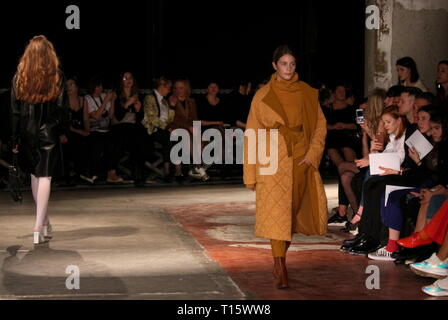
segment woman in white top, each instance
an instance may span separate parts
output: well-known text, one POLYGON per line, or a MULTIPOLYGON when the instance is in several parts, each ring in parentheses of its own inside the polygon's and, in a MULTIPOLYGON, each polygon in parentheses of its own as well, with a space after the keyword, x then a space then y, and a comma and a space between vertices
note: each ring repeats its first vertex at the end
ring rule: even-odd
POLYGON ((410 87, 414 87, 418 88, 424 92, 428 92, 428 90, 424 83, 420 79, 420 78, 415 61, 410 57, 405 57, 398 60, 396 64, 399 81, 399 85, 410 87))
POLYGON ((89 138, 90 142, 91 156, 91 161, 90 176, 81 176, 81 178, 93 184, 105 167, 107 174, 107 182, 112 183, 120 183, 124 180, 116 174, 116 167, 113 154, 114 148, 112 137, 110 130, 110 123, 114 116, 114 107, 117 97, 116 93, 111 91, 104 93, 101 79, 93 78, 90 82, 89 94, 85 96, 85 101, 89 116, 90 134, 89 138))
MULTIPOLYGON (((399 115, 398 106, 392 106, 384 109, 381 116, 381 120, 388 136, 389 136, 389 141, 384 149, 383 153, 398 153, 400 159, 400 163, 402 165, 406 156, 405 143, 406 130, 409 124, 409 123, 405 117, 399 115)), ((384 145, 381 141, 374 139, 371 144, 371 153, 376 153, 382 150, 384 145)), ((362 198, 359 209, 355 216, 350 223, 357 224, 361 219, 364 207, 364 202, 362 198)), ((381 176, 402 174, 402 170, 398 171, 388 168, 381 167, 379 168, 385 172, 381 176)), ((368 156, 364 158, 355 161, 358 167, 361 168, 367 167, 370 165, 368 156)), ((371 177, 368 171, 364 184, 371 177)))

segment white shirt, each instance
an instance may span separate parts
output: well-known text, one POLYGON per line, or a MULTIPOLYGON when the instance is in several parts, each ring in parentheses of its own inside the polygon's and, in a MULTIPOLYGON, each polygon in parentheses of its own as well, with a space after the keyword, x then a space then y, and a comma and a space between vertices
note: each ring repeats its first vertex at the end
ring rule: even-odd
POLYGON ((164 100, 165 100, 163 96, 159 94, 157 90, 155 90, 156 98, 160 107, 160 113, 159 117, 161 121, 166 121, 168 120, 169 112, 169 108, 167 102, 166 104, 166 100, 164 104, 164 100))
MULTIPOLYGON (((93 98, 93 96, 89 95, 84 96, 87 103, 88 112, 89 114, 96 111, 100 108, 106 97, 106 93, 102 93, 104 94, 101 94, 101 99, 98 97, 93 98)), ((92 118, 89 119, 90 123, 90 131, 107 132, 109 131, 109 118, 107 117, 103 117, 99 120, 96 120, 92 118)), ((104 112, 109 112, 111 108, 111 102, 108 102, 105 107, 104 112)))
POLYGON ((390 140, 385 149, 383 152, 386 153, 398 153, 400 159, 400 163, 401 165, 404 161, 406 155, 405 150, 405 136, 406 130, 401 137, 397 140, 395 134, 391 134, 389 137, 390 140))

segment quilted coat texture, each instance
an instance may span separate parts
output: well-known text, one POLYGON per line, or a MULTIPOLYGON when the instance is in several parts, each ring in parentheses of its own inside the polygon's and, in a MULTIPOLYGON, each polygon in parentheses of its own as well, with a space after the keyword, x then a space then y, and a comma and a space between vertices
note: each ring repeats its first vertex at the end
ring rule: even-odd
MULTIPOLYGON (((247 123, 247 129, 256 130, 278 128, 278 167, 275 174, 267 175, 261 175, 260 168, 269 166, 262 165, 257 157, 255 164, 249 163, 248 158, 249 143, 254 143, 245 138, 244 183, 250 188, 256 185, 256 216, 255 237, 286 241, 291 241, 293 233, 300 233, 306 235, 324 235, 327 230, 327 221, 328 217, 327 200, 322 180, 318 170, 324 149, 326 133, 326 121, 318 102, 318 91, 300 80, 300 89, 307 107, 303 107, 304 117, 311 122, 312 131, 301 135, 302 139, 306 139, 306 143, 294 139, 294 132, 288 128, 293 128, 296 124, 289 122, 270 84, 260 89, 253 99, 247 123), (306 175, 302 177, 306 192, 302 195, 293 195, 294 166, 298 164, 304 157, 312 164, 306 175), (302 197, 299 212, 292 212, 293 197, 302 197), (306 152, 296 149, 307 145, 306 152), (288 141, 292 141, 292 153, 290 146, 288 151, 288 141), (302 159, 294 158, 297 153, 302 155, 302 159)), ((271 141, 267 134, 267 146, 276 141, 271 141)))

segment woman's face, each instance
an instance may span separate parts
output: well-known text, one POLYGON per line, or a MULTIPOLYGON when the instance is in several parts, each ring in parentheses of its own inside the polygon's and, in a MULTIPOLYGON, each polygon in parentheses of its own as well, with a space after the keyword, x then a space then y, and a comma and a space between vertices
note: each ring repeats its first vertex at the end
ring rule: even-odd
POLYGON ((417 122, 418 128, 421 133, 425 134, 429 133, 431 129, 430 122, 430 114, 424 111, 420 111, 419 113, 418 111, 417 122))
POLYGON ((183 81, 179 81, 175 83, 174 88, 174 94, 178 97, 186 97, 187 95, 187 89, 186 85, 183 81))
POLYGON ((126 88, 132 88, 134 85, 134 78, 132 74, 128 72, 127 72, 125 73, 124 73, 122 81, 123 81, 123 87, 126 88))
POLYGON ((431 133, 432 139, 436 142, 440 142, 442 139, 443 133, 443 129, 441 124, 437 123, 430 122, 431 129, 431 133))
POLYGON ((274 62, 273 61, 273 66, 274 68, 277 72, 278 77, 283 80, 289 81, 289 80, 293 79, 296 69, 296 60, 293 56, 289 54, 284 54, 276 63, 274 62))
POLYGON ((207 93, 210 95, 214 95, 216 96, 219 92, 219 88, 218 84, 214 83, 213 83, 209 84, 209 85, 207 89, 207 93))
POLYGON ((444 64, 440 64, 438 67, 437 78, 437 83, 440 84, 448 84, 448 65, 444 64))
POLYGON ((335 90, 334 95, 336 100, 341 101, 345 101, 346 99, 346 89, 342 86, 338 86, 335 90))
POLYGON ((398 132, 401 120, 400 119, 396 119, 389 114, 386 114, 382 116, 382 120, 384 124, 384 127, 387 132, 387 134, 397 134, 398 132))
POLYGON ((103 86, 101 85, 97 86, 96 86, 94 90, 94 95, 99 96, 103 93, 103 86))
POLYGON ((411 72, 409 68, 403 66, 397 65, 397 72, 399 80, 403 82, 405 81, 409 81, 411 77, 411 72))
POLYGON ((67 94, 70 95, 77 95, 78 93, 78 87, 75 81, 73 80, 69 80, 66 82, 67 94))

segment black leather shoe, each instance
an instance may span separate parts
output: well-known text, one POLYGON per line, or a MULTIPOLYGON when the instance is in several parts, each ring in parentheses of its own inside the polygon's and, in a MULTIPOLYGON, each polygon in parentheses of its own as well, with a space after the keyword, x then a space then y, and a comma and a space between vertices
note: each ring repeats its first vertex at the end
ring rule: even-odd
POLYGON ((361 223, 359 222, 358 222, 354 224, 353 224, 349 221, 348 221, 345 226, 344 228, 340 229, 340 232, 346 233, 350 233, 348 232, 353 231, 357 229, 359 224, 361 223))
POLYGON ((354 246, 349 250, 349 253, 356 255, 367 255, 367 254, 375 251, 381 248, 381 244, 377 241, 368 236, 366 236, 366 237, 362 239, 354 246))
POLYGON ((335 214, 331 216, 328 220, 328 224, 337 223, 343 223, 348 221, 346 216, 341 217, 337 211, 335 214))
POLYGON ((358 233, 355 237, 350 239, 344 240, 343 244, 340 249, 342 251, 347 252, 356 245, 363 239, 366 237, 366 234, 362 233, 358 233))

